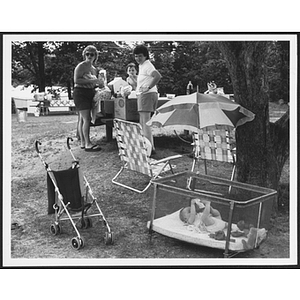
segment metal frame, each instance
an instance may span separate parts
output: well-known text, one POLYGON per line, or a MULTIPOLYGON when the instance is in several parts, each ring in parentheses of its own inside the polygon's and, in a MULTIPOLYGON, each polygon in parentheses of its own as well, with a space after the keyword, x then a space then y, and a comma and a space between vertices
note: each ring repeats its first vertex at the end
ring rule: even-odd
MULTIPOLYGON (((55 202, 53 206, 55 215, 54 225, 57 226, 59 225, 60 221, 70 221, 76 233, 77 237, 71 240, 73 246, 73 240, 77 238, 80 242, 79 248, 75 248, 78 250, 84 246, 83 239, 77 227, 79 221, 83 222, 84 217, 100 217, 100 221, 102 221, 107 230, 106 235, 106 244, 113 244, 113 234, 109 225, 98 203, 96 198, 93 194, 92 190, 85 176, 81 173, 78 174, 79 178, 79 181, 83 179, 84 180, 80 183, 81 195, 85 194, 85 201, 82 201, 82 206, 80 209, 80 216, 78 212, 73 214, 71 210, 68 207, 70 206, 70 202, 64 204, 64 199, 62 194, 61 194, 54 174, 50 167, 44 160, 38 147, 41 143, 37 140, 35 143, 36 150, 53 184, 55 192, 55 202), (99 213, 91 214, 87 214, 88 210, 93 206, 91 205, 95 205, 99 213), (60 217, 66 212, 67 217, 60 217), (74 220, 78 220, 75 224, 74 220)), ((73 153, 69 144, 69 140, 73 141, 72 138, 67 137, 67 146, 73 159, 72 168, 79 168, 79 164, 73 153)))
MULTIPOLYGON (((277 193, 275 190, 229 180, 208 175, 198 174, 191 172, 183 172, 157 179, 152 181, 154 188, 151 211, 149 228, 150 240, 154 230, 153 229, 153 222, 155 218, 155 214, 158 190, 162 190, 177 194, 186 197, 197 198, 206 197, 209 201, 222 204, 227 203, 229 206, 229 214, 228 223, 224 253, 224 258, 228 258, 238 254, 235 252, 230 250, 230 237, 233 213, 236 206, 245 207, 259 204, 259 209, 257 223, 257 228, 259 228, 261 217, 262 203, 269 200, 276 201, 277 193), (261 196, 245 201, 239 201, 225 198, 213 192, 205 191, 193 190, 197 179, 203 179, 213 183, 217 182, 217 183, 243 189, 249 191, 258 192, 262 194, 261 196), (180 187, 169 185, 168 182, 175 181, 182 177, 186 177, 192 179, 192 189, 184 189, 180 187)), ((256 240, 254 248, 257 248, 257 238, 256 240)), ((238 252, 244 252, 248 250, 242 250, 238 252)))

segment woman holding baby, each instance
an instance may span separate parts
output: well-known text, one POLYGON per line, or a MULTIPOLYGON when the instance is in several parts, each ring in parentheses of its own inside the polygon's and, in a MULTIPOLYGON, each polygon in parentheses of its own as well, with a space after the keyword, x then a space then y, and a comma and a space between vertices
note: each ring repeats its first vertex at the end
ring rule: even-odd
POLYGON ((90 138, 90 133, 91 111, 93 102, 93 98, 95 94, 95 88, 99 86, 103 86, 104 83, 102 78, 97 76, 97 70, 94 66, 97 60, 98 56, 97 49, 92 45, 88 45, 83 51, 83 61, 76 66, 74 73, 74 83, 75 83, 73 95, 75 105, 79 115, 78 128, 78 132, 80 139, 81 144, 81 148, 89 152, 99 151, 102 149, 97 145, 92 145, 90 138))

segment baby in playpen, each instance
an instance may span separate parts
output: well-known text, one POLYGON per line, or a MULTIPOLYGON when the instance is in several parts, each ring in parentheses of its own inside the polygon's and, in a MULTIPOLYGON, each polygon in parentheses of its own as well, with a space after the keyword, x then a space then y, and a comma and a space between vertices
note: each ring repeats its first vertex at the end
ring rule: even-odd
POLYGON ((180 219, 185 223, 192 225, 196 228, 200 229, 200 231, 205 231, 211 233, 215 233, 224 229, 227 227, 227 223, 222 220, 220 212, 212 207, 209 201, 197 199, 191 199, 191 205, 182 209, 179 214, 180 219))

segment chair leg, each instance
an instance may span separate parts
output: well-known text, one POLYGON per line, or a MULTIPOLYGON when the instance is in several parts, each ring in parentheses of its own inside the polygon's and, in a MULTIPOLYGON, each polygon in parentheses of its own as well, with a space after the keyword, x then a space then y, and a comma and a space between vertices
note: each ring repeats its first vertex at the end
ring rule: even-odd
POLYGON ((195 158, 193 161, 193 162, 191 170, 191 172, 193 172, 195 168, 196 160, 195 158))
MULTIPOLYGON (((191 190, 192 177, 191 179, 191 177, 187 179, 187 189, 191 190)), ((192 165, 191 172, 194 172, 195 167, 196 163, 196 160, 198 159, 194 158, 193 161, 192 165)))
POLYGON ((129 186, 121 183, 117 181, 117 179, 124 169, 124 165, 114 177, 113 176, 112 183, 113 183, 117 185, 128 189, 141 194, 142 193, 143 193, 150 187, 151 183, 151 182, 150 180, 146 187, 142 190, 139 190, 129 186))
POLYGON ((206 159, 204 159, 205 173, 206 176, 207 174, 207 166, 206 159))
MULTIPOLYGON (((233 181, 235 176, 236 166, 235 164, 234 164, 231 176, 231 179, 229 180, 233 181)), ((232 186, 229 186, 228 192, 230 195, 232 187, 232 186)))
POLYGON ((235 176, 236 169, 236 165, 234 165, 233 168, 231 177, 231 181, 233 181, 235 176))

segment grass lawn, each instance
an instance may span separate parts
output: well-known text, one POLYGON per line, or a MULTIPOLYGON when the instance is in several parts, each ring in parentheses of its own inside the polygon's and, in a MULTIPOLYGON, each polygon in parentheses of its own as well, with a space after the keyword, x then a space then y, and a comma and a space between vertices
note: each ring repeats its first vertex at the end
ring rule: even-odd
MULTIPOLYGON (((77 115, 66 115, 37 117, 29 116, 26 123, 18 123, 15 115, 12 115, 11 166, 11 222, 16 224, 11 230, 7 228, 10 238, 10 256, 16 264, 26 259, 27 263, 35 263, 38 258, 41 265, 49 263, 49 259, 55 259, 55 263, 59 264, 66 259, 78 259, 76 263, 83 262, 87 264, 91 261, 94 265, 113 264, 118 264, 119 258, 133 264, 136 259, 142 259, 143 264, 155 259, 154 263, 159 263, 163 259, 181 259, 189 263, 191 259, 218 259, 223 257, 223 250, 197 246, 169 238, 158 234, 154 234, 151 243, 146 225, 149 218, 152 190, 140 195, 112 184, 111 179, 117 172, 121 165, 115 140, 109 143, 105 142, 105 127, 91 128, 92 141, 102 146, 102 152, 88 153, 80 149, 79 144, 75 138, 72 147, 73 153, 79 159, 81 168, 88 180, 103 212, 113 230, 115 243, 109 246, 104 243, 105 228, 100 220, 94 220, 92 228, 80 230, 85 240, 85 247, 78 251, 72 249, 70 241, 76 235, 70 223, 65 221, 62 225, 62 234, 55 236, 50 234, 50 226, 55 216, 47 214, 47 194, 46 171, 34 148, 35 139, 41 141, 41 149, 43 157, 53 170, 70 168, 73 159, 66 147, 66 137, 76 137, 77 115)), ((282 207, 277 215, 271 218, 271 227, 266 241, 256 250, 239 254, 235 258, 250 259, 256 259, 265 258, 270 259, 289 258, 290 253, 289 244, 290 237, 289 224, 289 161, 287 161, 282 174, 281 186, 284 191, 281 201, 282 207)), ((186 171, 190 169, 192 160, 189 154, 193 151, 191 145, 182 141, 175 136, 156 133, 155 138, 158 154, 162 157, 179 153, 184 156, 176 162, 177 171, 186 171)), ((211 163, 209 167, 215 175, 228 178, 232 167, 219 163, 211 163)), ((272 104, 271 111, 275 111, 270 118, 277 118, 284 113, 284 107, 272 104)))

